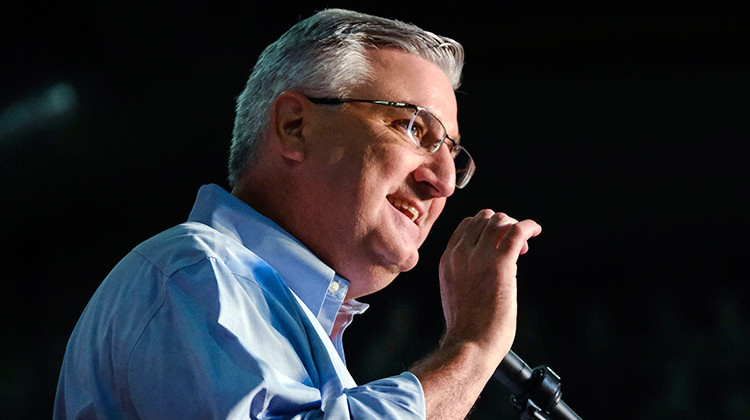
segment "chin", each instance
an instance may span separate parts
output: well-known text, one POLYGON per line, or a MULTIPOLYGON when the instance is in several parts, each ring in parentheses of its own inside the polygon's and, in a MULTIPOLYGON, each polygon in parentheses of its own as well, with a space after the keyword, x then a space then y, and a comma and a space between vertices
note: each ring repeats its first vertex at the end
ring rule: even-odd
POLYGON ((378 282, 381 283, 385 282, 389 283, 399 274, 403 272, 409 271, 417 265, 419 258, 418 250, 398 257, 397 258, 393 258, 380 265, 379 273, 377 276, 381 277, 385 280, 378 282))
POLYGON ((407 257, 402 260, 398 264, 394 265, 393 270, 395 274, 403 272, 409 271, 414 268, 417 264, 419 259, 419 255, 418 251, 413 251, 415 252, 410 253, 407 257))

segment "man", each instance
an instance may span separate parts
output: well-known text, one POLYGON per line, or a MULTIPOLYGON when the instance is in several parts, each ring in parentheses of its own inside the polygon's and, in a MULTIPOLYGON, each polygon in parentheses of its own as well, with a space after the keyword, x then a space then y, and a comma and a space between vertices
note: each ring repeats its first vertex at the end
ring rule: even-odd
POLYGON ((455 89, 459 85, 463 54, 460 44, 402 23, 342 10, 327 10, 297 24, 262 53, 239 99, 230 162, 231 195, 217 186, 202 187, 188 221, 140 244, 116 266, 90 301, 71 337, 62 368, 55 408, 55 418, 123 417, 166 418, 464 418, 511 344, 515 333, 515 261, 527 248, 526 241, 541 230, 532 220, 520 221, 486 209, 460 223, 440 263, 440 284, 447 329, 438 349, 405 373, 358 386, 346 370, 340 337, 354 315, 367 307, 355 299, 380 290, 418 262, 418 249, 456 186, 464 187, 473 173, 473 160, 459 143, 455 89))

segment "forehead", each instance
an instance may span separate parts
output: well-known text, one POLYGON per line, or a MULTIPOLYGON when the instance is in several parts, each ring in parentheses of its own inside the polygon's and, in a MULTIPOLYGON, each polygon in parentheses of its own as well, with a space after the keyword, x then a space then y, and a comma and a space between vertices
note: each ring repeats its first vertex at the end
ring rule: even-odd
POLYGON ((352 96, 363 98, 407 102, 427 108, 441 120, 452 137, 458 137, 457 110, 456 99, 450 81, 443 71, 436 65, 416 55, 395 49, 382 49, 368 51, 368 58, 371 64, 371 78, 353 91, 352 96))

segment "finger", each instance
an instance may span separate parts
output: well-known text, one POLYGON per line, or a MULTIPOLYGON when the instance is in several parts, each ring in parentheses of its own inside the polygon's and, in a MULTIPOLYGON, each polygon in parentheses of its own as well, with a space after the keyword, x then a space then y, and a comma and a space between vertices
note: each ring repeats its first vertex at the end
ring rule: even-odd
POLYGON ((527 240, 540 234, 541 232, 541 226, 532 220, 528 219, 511 225, 508 229, 507 232, 501 241, 498 247, 498 252, 502 258, 511 258, 515 261, 518 257, 526 244, 527 240))
POLYGON ((446 248, 450 248, 456 245, 461 239, 470 225, 475 222, 475 217, 485 217, 483 216, 492 210, 484 209, 478 212, 475 216, 471 217, 467 217, 463 219, 455 230, 450 239, 446 248))
POLYGON ((506 232, 509 226, 518 222, 517 220, 499 211, 487 220, 485 229, 483 231, 477 243, 477 246, 484 249, 493 251, 497 249, 499 243, 506 232))
POLYGON ((495 212, 489 209, 484 209, 479 211, 476 215, 468 220, 466 227, 462 235, 458 239, 455 246, 465 246, 472 247, 476 244, 479 237, 485 228, 486 226, 486 221, 492 217, 495 213, 495 212))
POLYGON ((472 218, 466 216, 459 224, 451 236, 445 249, 450 249, 457 245, 457 244, 463 235, 467 227, 471 223, 472 218))
MULTIPOLYGON (((521 250, 519 254, 519 255, 523 255, 528 252, 529 249, 528 240, 527 240, 521 250)), ((531 236, 533 237, 538 236, 541 232, 541 226, 539 226, 538 232, 537 232, 531 236)))

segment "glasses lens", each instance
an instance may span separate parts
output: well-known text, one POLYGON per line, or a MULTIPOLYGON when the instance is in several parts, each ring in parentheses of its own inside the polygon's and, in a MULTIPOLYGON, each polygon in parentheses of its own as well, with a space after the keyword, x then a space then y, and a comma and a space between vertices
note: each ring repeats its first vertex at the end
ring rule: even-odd
MULTIPOLYGON (((446 131, 440 120, 430 112, 425 109, 419 109, 415 114, 410 125, 409 133, 415 143, 419 144, 421 149, 429 153, 435 153, 442 145, 447 135, 446 131)), ((451 153, 453 157, 456 170, 456 186, 461 189, 467 185, 475 170, 475 165, 473 160, 469 153, 461 146, 451 142, 451 153)))
POLYGON ((409 132, 413 139, 421 148, 429 153, 434 153, 440 147, 442 139, 445 137, 445 130, 440 121, 431 113, 425 109, 419 109, 414 115, 409 132))
POLYGON ((459 145, 454 145, 452 150, 456 171, 456 186, 459 188, 463 188, 467 185, 475 170, 475 165, 472 158, 466 149, 459 145))

